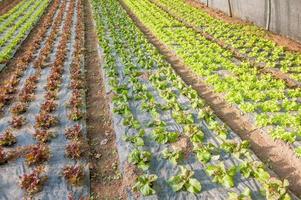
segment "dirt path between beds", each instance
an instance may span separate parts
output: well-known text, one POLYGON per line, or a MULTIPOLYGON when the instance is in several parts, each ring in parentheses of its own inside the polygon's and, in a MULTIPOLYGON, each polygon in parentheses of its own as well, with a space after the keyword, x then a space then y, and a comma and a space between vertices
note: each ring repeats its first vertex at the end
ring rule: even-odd
POLYGON ((115 133, 112 127, 112 120, 104 85, 104 80, 102 76, 101 67, 102 59, 99 54, 97 34, 93 22, 92 9, 89 0, 84 0, 85 26, 85 61, 87 92, 87 127, 90 149, 91 198, 96 199, 125 199, 122 190, 122 177, 119 171, 119 160, 115 140, 115 133))
POLYGON ((263 132, 250 123, 246 116, 242 115, 240 111, 228 104, 222 96, 216 93, 209 87, 184 64, 181 59, 176 56, 166 45, 159 40, 155 36, 133 13, 122 0, 119 1, 128 14, 153 45, 157 47, 161 54, 165 56, 167 61, 171 64, 177 73, 187 84, 192 86, 198 93, 224 122, 229 125, 230 128, 239 135, 242 139, 250 141, 251 145, 251 148, 254 152, 263 162, 268 163, 272 170, 282 179, 287 178, 290 184, 289 188, 296 195, 301 196, 301 159, 298 159, 294 154, 292 149, 286 143, 279 141, 274 141, 268 134, 263 132))

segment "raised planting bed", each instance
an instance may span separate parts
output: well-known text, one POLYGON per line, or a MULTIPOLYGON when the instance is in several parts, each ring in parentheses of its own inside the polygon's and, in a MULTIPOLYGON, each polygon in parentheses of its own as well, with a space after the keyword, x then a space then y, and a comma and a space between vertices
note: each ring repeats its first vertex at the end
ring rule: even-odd
POLYGON ((2 199, 20 199, 24 198, 45 199, 77 199, 90 197, 90 177, 87 159, 88 155, 85 150, 86 140, 85 101, 85 85, 81 84, 84 78, 84 60, 82 49, 84 44, 83 9, 82 2, 78 0, 63 1, 54 1, 53 9, 48 10, 49 18, 46 18, 45 25, 41 27, 41 33, 35 47, 32 59, 27 63, 22 76, 18 77, 18 84, 16 84, 17 95, 12 100, 11 104, 4 106, 0 124, 1 136, 10 123, 12 118, 21 117, 25 120, 17 128, 12 127, 11 134, 17 138, 14 144, 3 148, 5 162, 0 167, 0 191, 2 199), (71 137, 67 133, 76 126, 77 136, 71 137), (82 146, 73 145, 78 143, 82 146))
POLYGON ((142 1, 138 2, 126 1, 127 5, 131 8, 147 29, 162 42, 170 51, 178 56, 189 69, 199 76, 199 80, 206 84, 215 93, 219 93, 221 97, 226 100, 237 110, 246 115, 249 124, 259 128, 273 140, 279 140, 287 143, 287 149, 293 149, 295 154, 292 158, 300 157, 300 140, 299 136, 300 128, 299 124, 300 116, 300 89, 297 88, 293 89, 286 85, 284 81, 273 78, 270 74, 265 74, 250 66, 249 62, 242 62, 234 58, 230 52, 222 48, 215 43, 205 38, 172 17, 158 6, 148 1, 142 1), (154 12, 158 14, 153 15, 154 12))
POLYGON ((256 199, 269 199, 275 195, 282 198, 290 198, 290 194, 286 192, 281 194, 271 194, 271 185, 278 184, 283 188, 288 182, 279 180, 249 149, 247 141, 243 141, 225 124, 220 120, 191 87, 187 86, 172 69, 171 65, 166 62, 155 47, 148 42, 146 38, 134 24, 118 2, 111 1, 93 0, 94 14, 98 30, 100 45, 103 49, 105 78, 107 92, 112 100, 111 110, 113 114, 113 118, 122 173, 126 182, 124 186, 129 199, 136 199, 151 195, 150 199, 225 199, 251 196, 256 199), (245 169, 251 173, 246 173, 245 169))

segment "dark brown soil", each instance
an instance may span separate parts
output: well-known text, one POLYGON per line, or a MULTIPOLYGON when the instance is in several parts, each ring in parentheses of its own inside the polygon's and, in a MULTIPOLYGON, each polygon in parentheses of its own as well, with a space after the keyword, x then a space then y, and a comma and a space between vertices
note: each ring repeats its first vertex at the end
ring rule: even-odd
MULTIPOLYGON (((197 8, 199 8, 205 11, 211 16, 225 21, 229 23, 236 24, 247 24, 257 26, 253 23, 236 17, 231 17, 227 15, 228 14, 216 9, 208 7, 204 4, 195 0, 184 0, 188 3, 193 6, 197 8)), ((289 37, 277 34, 270 31, 265 31, 265 37, 268 39, 272 40, 279 45, 290 51, 297 52, 301 53, 301 43, 290 38, 289 37)), ((263 30, 262 28, 258 27, 259 29, 263 30)))
POLYGON ((243 139, 250 141, 252 149, 262 161, 270 164, 271 168, 281 179, 287 178, 290 183, 289 189, 297 195, 301 196, 301 159, 298 159, 294 154, 290 146, 280 141, 274 141, 268 134, 263 132, 250 123, 246 116, 242 115, 240 111, 228 104, 222 96, 213 92, 211 88, 209 87, 185 65, 182 60, 175 55, 168 47, 155 37, 153 33, 144 26, 141 22, 128 8, 122 0, 119 0, 121 4, 136 24, 146 36, 150 42, 156 46, 162 55, 163 54, 167 60, 172 65, 175 70, 187 84, 192 86, 222 120, 243 139))
POLYGON ((115 142, 115 134, 112 125, 112 120, 109 108, 107 96, 105 91, 101 69, 102 58, 100 58, 98 47, 98 41, 97 36, 93 22, 92 10, 89 0, 84 0, 85 34, 85 63, 87 87, 87 121, 88 137, 90 146, 91 190, 91 195, 96 199, 125 199, 125 195, 123 193, 123 180, 120 172, 119 171, 119 160, 115 142))
POLYGON ((189 157, 193 151, 193 145, 190 140, 187 136, 180 136, 179 140, 175 142, 172 144, 171 145, 172 149, 174 150, 178 150, 182 152, 184 156, 185 159, 189 158, 189 157))
POLYGON ((22 1, 20 0, 2 0, 4 1, 0 2, 0 16, 6 13, 14 7, 20 2, 22 1))

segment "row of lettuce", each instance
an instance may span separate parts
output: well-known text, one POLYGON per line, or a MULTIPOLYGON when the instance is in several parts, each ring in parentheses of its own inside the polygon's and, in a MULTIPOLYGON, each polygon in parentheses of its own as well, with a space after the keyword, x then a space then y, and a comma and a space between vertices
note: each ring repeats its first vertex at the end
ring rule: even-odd
POLYGON ((258 126, 264 128, 275 139, 279 139, 293 145, 297 156, 301 156, 301 148, 299 144, 301 129, 300 125, 301 119, 300 111, 301 107, 300 102, 301 93, 300 88, 289 88, 284 81, 275 79, 269 74, 265 74, 252 67, 249 62, 241 62, 233 58, 232 54, 215 43, 198 34, 195 30, 188 28, 181 22, 177 20, 161 9, 155 4, 146 0, 137 1, 129 0, 124 0, 127 5, 144 24, 148 28, 163 42, 181 58, 187 66, 193 70, 198 75, 216 92, 222 94, 228 102, 237 107, 250 117, 250 121, 258 126))
POLYGON ((246 56, 253 59, 258 63, 263 63, 268 67, 277 68, 286 73, 290 74, 292 78, 301 81, 301 55, 297 53, 293 53, 284 49, 271 40, 267 39, 265 32, 257 27, 252 25, 238 24, 234 24, 228 23, 223 20, 212 17, 208 13, 189 4, 182 0, 171 1, 165 0, 161 1, 153 0, 153 2, 166 8, 172 12, 172 13, 208 33, 214 37, 223 41, 226 45, 230 45, 246 56))
POLYGON ((13 55, 15 51, 18 46, 25 38, 29 32, 36 23, 40 18, 44 11, 48 6, 51 0, 37 0, 39 1, 32 0, 27 1, 22 1, 18 4, 12 9, 8 12, 0 17, 0 63, 6 63, 13 55))
MULTIPOLYGON (((83 118, 85 114, 85 91, 82 47, 84 42, 84 31, 82 5, 82 0, 54 0, 41 24, 39 31, 35 35, 34 46, 29 53, 33 55, 22 64, 26 73, 18 75, 13 88, 17 98, 8 98, 13 101, 7 104, 5 116, 0 121, 2 129, 0 135, 0 158, 1 172, 11 170, 15 166, 17 171, 22 167, 22 175, 16 181, 13 176, 3 173, 3 185, 8 185, 1 194, 6 200, 8 196, 17 200, 23 197, 32 199, 35 194, 35 198, 43 199, 49 190, 49 185, 54 197, 57 191, 66 190, 70 191, 66 199, 73 199, 73 193, 79 193, 74 189, 84 185, 87 171, 84 166, 84 153, 86 149, 85 124, 83 118), (69 186, 63 182, 56 186, 48 180, 64 177, 69 186), (14 184, 6 184, 11 182, 18 183, 23 191, 18 190, 14 184), (29 130, 33 134, 27 134, 25 130, 29 130), (44 60, 48 60, 48 64, 46 66, 44 60), (9 117, 11 121, 5 121, 9 117), (20 85, 24 81, 24 86, 20 85)), ((85 188, 81 187, 80 196, 84 193, 85 188)), ((20 60, 26 60, 19 57, 20 60)), ((14 174, 18 177, 18 173, 14 174)))
MULTIPOLYGON (((221 189, 218 191, 225 191, 229 199, 251 198, 282 199, 290 199, 287 190, 288 182, 279 180, 269 174, 264 164, 260 162, 250 150, 247 141, 242 141, 223 123, 216 117, 212 111, 199 97, 196 91, 184 84, 182 80, 175 74, 171 67, 147 40, 126 14, 117 1, 93 0, 94 16, 96 21, 100 44, 104 50, 105 56, 104 70, 110 86, 113 92, 113 107, 114 115, 122 118, 122 124, 127 132, 123 134, 124 143, 130 146, 129 152, 122 152, 128 156, 128 162, 140 169, 133 187, 133 191, 138 191, 145 195, 153 195, 162 191, 156 191, 162 186, 160 167, 154 166, 154 160, 160 160, 165 164, 159 165, 165 168, 166 163, 174 165, 175 171, 164 173, 172 175, 163 177, 173 192, 187 191, 194 194, 201 195, 207 192, 202 190, 202 186, 207 185, 202 183, 196 170, 189 164, 191 156, 197 159, 198 165, 205 172, 203 176, 208 177, 210 183, 221 189), (242 180, 254 180, 261 190, 257 191, 250 187, 242 180), (188 143, 182 148, 178 148, 177 143, 186 139, 188 143), (192 147, 189 152, 189 143, 192 147), (242 185, 246 186, 243 190, 242 185), (151 148, 155 146, 159 148, 151 148)), ((215 193, 216 197, 222 195, 215 193)))

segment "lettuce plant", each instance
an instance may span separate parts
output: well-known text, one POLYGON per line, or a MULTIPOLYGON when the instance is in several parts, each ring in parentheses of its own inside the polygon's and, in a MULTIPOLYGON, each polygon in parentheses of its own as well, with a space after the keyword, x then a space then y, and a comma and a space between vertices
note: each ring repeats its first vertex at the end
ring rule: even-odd
POLYGON ((128 161, 144 171, 148 169, 150 166, 150 161, 152 156, 151 152, 147 151, 144 151, 136 149, 129 154, 128 161))
POLYGON ((82 138, 82 130, 80 125, 78 124, 75 125, 65 130, 65 135, 67 139, 78 140, 81 138, 82 138))
POLYGON ((163 150, 162 153, 161 152, 163 158, 166 159, 170 160, 172 164, 177 165, 179 161, 180 162, 183 158, 183 152, 179 150, 171 150, 167 148, 163 150))
POLYGON ((204 139, 204 134, 202 130, 196 125, 194 124, 189 124, 184 126, 184 134, 190 138, 190 140, 194 143, 202 143, 204 139))
POLYGON ((144 134, 145 133, 143 129, 141 129, 138 135, 132 135, 134 136, 128 135, 124 135, 123 138, 124 141, 129 142, 135 145, 136 146, 144 146, 144 142, 143 138, 144 134))
POLYGON ((228 193, 229 197, 228 195, 228 200, 252 200, 251 192, 249 188, 246 188, 242 193, 238 194, 234 192, 230 192, 228 193))
POLYGON ((213 110, 208 106, 206 106, 200 110, 198 114, 199 119, 204 119, 205 121, 209 121, 215 119, 215 116, 213 110))
POLYGON ((43 176, 42 174, 44 171, 44 169, 40 167, 38 168, 36 168, 32 173, 28 174, 24 174, 24 175, 19 177, 20 179, 19 183, 21 188, 30 194, 34 194, 42 190, 42 188, 44 184, 47 179, 47 176, 43 176))
POLYGON ((44 144, 37 144, 30 147, 29 152, 25 155, 26 163, 30 166, 35 164, 39 164, 43 162, 48 161, 50 157, 50 151, 49 147, 44 144))
POLYGON ((295 142, 296 138, 296 134, 292 132, 286 131, 285 128, 281 127, 276 127, 271 133, 272 138, 276 140, 277 139, 279 139, 286 142, 291 143, 295 142))
POLYGON ((250 154, 249 147, 250 146, 248 141, 245 140, 241 142, 236 141, 232 140, 226 140, 221 144, 221 148, 228 153, 232 154, 233 155, 237 158, 250 158, 250 154))
POLYGON ((49 142, 52 138, 56 137, 55 136, 54 132, 47 130, 40 129, 36 129, 35 133, 33 134, 36 140, 42 143, 44 143, 49 142))
POLYGON ((14 128, 18 128, 18 129, 22 127, 25 123, 25 119, 26 121, 25 117, 21 116, 13 116, 11 122, 10 122, 12 127, 14 128))
POLYGON ((81 184, 82 182, 84 177, 84 173, 83 166, 67 166, 63 168, 63 172, 62 172, 64 177, 70 185, 73 185, 77 186, 81 184))
POLYGON ((69 119, 74 120, 72 121, 77 121, 83 118, 84 113, 83 112, 80 108, 74 107, 73 107, 70 112, 69 115, 69 119))
POLYGON ((66 146, 66 150, 65 151, 67 156, 73 159, 79 159, 82 155, 84 153, 85 147, 84 149, 84 144, 80 141, 73 141, 71 142, 66 146))
POLYGON ((124 117, 123 121, 123 125, 126 126, 130 127, 131 128, 137 129, 141 128, 141 126, 140 122, 136 119, 134 117, 132 113, 128 112, 126 112, 123 117, 124 117))
POLYGON ((216 160, 218 160, 220 156, 220 149, 216 147, 211 143, 207 143, 209 144, 199 144, 194 146, 194 151, 196 154, 196 156, 200 162, 204 163, 208 163, 211 159, 216 160))
POLYGON ((166 130, 162 127, 158 127, 154 129, 152 134, 153 134, 155 141, 161 144, 169 143, 177 141, 178 137, 179 137, 179 133, 175 132, 170 132, 164 131, 166 130))
POLYGON ((58 119, 54 116, 50 114, 49 114, 46 112, 42 112, 37 116, 36 117, 36 127, 41 128, 48 129, 53 126, 54 126, 58 123, 58 119))
POLYGON ((171 186, 172 190, 176 192, 182 190, 187 191, 193 193, 200 193, 201 191, 201 184, 197 179, 193 178, 194 172, 182 166, 180 166, 180 170, 181 170, 179 174, 175 176, 172 176, 168 181, 169 185, 171 186))
POLYGON ((219 183, 227 188, 229 188, 234 187, 235 183, 234 181, 234 177, 236 174, 238 170, 239 169, 235 166, 231 167, 230 169, 226 169, 223 163, 218 164, 220 165, 208 165, 205 170, 208 175, 213 177, 213 182, 219 183))
POLYGON ((16 138, 13 134, 11 129, 6 129, 8 130, 4 131, 5 132, 1 134, 3 135, 0 135, 0 146, 11 146, 17 142, 16 138))
POLYGON ((48 112, 52 112, 56 109, 57 105, 57 102, 56 104, 55 100, 51 99, 53 100, 46 100, 41 106, 41 110, 50 113, 48 112))
POLYGON ((281 181, 275 178, 271 178, 267 183, 263 184, 263 190, 265 195, 267 199, 273 199, 286 200, 290 200, 291 198, 288 193, 288 189, 289 183, 286 179, 283 181, 281 181))
POLYGON ((145 174, 138 177, 137 176, 136 182, 133 187, 133 191, 137 191, 141 192, 144 196, 154 195, 156 192, 152 187, 154 182, 156 181, 158 177, 155 175, 153 174, 149 175, 145 174))
POLYGON ((28 107, 27 103, 21 102, 16 103, 11 109, 11 112, 14 114, 21 114, 25 112, 26 112, 26 111, 28 107))
POLYGON ((194 122, 194 116, 192 114, 183 112, 181 111, 177 111, 179 112, 172 112, 172 116, 175 120, 177 123, 182 124, 193 124, 194 122))
POLYGON ((220 123, 220 122, 214 120, 210 120, 208 124, 209 128, 209 129, 213 131, 223 139, 226 139, 228 135, 229 134, 227 129, 225 125, 220 123))

